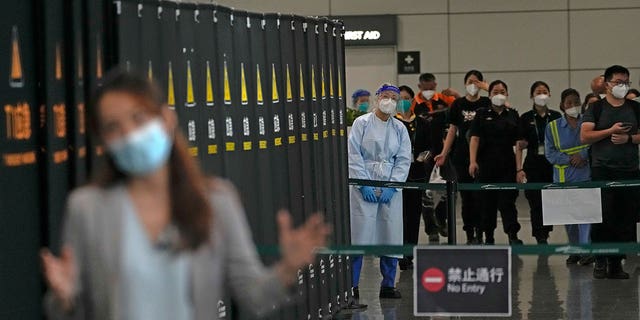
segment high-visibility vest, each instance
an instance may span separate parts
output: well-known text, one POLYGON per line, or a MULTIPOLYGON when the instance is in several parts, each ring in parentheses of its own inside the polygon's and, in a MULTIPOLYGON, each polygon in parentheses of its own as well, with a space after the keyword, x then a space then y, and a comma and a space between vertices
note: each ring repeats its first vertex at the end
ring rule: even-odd
MULTIPOLYGON (((581 145, 565 149, 561 149, 560 139, 559 132, 558 134, 557 120, 550 122, 549 126, 552 134, 554 145, 558 151, 570 155, 576 154, 589 147, 588 144, 581 145)), ((555 164, 554 167, 558 169, 559 175, 559 182, 562 183, 566 182, 565 169, 569 167, 569 165, 561 165, 555 164)))

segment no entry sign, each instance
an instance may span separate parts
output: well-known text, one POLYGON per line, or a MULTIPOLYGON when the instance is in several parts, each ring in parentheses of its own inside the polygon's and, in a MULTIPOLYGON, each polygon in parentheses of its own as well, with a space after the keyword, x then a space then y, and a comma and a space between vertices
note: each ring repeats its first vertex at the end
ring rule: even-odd
POLYGON ((414 316, 511 316, 511 247, 461 246, 429 246, 427 247, 416 247, 414 253, 417 263, 414 269, 414 316))

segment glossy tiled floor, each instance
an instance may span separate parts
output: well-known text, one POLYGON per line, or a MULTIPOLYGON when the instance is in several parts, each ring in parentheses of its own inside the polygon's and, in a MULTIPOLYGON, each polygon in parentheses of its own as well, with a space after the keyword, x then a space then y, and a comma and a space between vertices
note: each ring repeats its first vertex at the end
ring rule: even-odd
MULTIPOLYGON (((630 256, 625 262, 624 269, 632 275, 630 280, 592 280, 592 266, 566 266, 565 262, 566 256, 513 256, 512 315, 510 319, 557 319, 640 319, 639 303, 640 277, 640 257, 630 256)), ((370 305, 364 311, 343 312, 335 318, 340 319, 382 319, 386 320, 401 319, 416 319, 413 315, 413 271, 398 271, 397 286, 403 295, 401 300, 381 300, 377 297, 381 278, 376 257, 367 257, 364 262, 360 288, 361 302, 370 305)), ((528 244, 532 244, 536 241, 531 237, 526 200, 521 195, 518 202, 520 222, 523 226, 519 236, 528 244)), ((565 228, 556 227, 551 236, 550 243, 567 243, 565 228)), ((507 243, 507 238, 497 229, 496 234, 496 244, 507 243)), ((465 241, 461 228, 458 226, 459 242, 465 241)), ((420 243, 427 243, 426 236, 422 233, 420 243)), ((447 317, 435 317, 432 319, 450 319, 447 317)))

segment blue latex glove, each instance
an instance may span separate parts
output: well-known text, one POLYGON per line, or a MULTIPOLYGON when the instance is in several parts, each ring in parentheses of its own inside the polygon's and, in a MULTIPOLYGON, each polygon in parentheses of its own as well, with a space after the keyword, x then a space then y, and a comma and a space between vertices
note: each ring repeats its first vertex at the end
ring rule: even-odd
POLYGON ((374 193, 374 188, 369 186, 362 186, 360 189, 360 190, 365 201, 370 202, 378 202, 378 201, 374 193))
POLYGON ((389 203, 393 196, 397 191, 395 188, 381 188, 382 192, 380 196, 379 201, 381 203, 389 203))

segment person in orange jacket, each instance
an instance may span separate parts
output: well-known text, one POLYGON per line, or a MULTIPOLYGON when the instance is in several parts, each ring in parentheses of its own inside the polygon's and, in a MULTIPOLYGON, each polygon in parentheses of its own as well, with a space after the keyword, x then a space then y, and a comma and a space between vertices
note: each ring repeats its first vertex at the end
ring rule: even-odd
POLYGON ((433 101, 443 100, 447 106, 451 105, 455 99, 460 97, 460 94, 455 90, 451 88, 447 88, 441 92, 437 92, 437 84, 435 75, 428 73, 424 73, 419 76, 418 88, 421 90, 415 97, 412 104, 411 109, 417 116, 423 115, 434 111, 433 105, 433 101))

